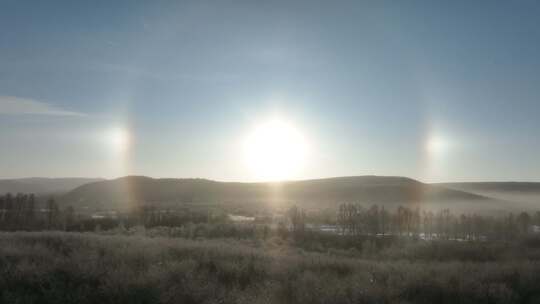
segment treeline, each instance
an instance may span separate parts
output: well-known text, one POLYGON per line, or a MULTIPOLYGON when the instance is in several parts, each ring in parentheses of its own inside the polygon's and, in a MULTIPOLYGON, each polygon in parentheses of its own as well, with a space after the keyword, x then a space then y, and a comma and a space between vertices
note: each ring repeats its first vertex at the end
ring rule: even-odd
MULTIPOLYGON (((385 236, 419 238, 430 240, 509 240, 530 234, 540 227, 540 211, 532 214, 527 212, 513 213, 497 216, 489 216, 474 214, 455 214, 446 209, 438 211, 423 210, 418 207, 412 208, 401 206, 391 210, 383 206, 373 205, 367 208, 365 205, 345 203, 340 205, 333 215, 322 221, 318 215, 295 206, 289 208, 282 219, 246 224, 272 227, 275 233, 282 238, 307 239, 309 233, 320 230, 321 224, 326 224, 335 230, 330 229, 329 234, 352 237, 361 236, 378 237, 385 236)), ((52 197, 39 203, 34 194, 19 193, 15 195, 8 193, 0 196, 0 230, 12 231, 19 230, 53 230, 78 231, 107 230, 118 227, 144 226, 145 228, 166 227, 203 227, 199 229, 187 229, 189 235, 206 235, 196 231, 216 231, 211 225, 217 225, 223 231, 228 231, 223 235, 232 236, 237 232, 245 237, 247 231, 234 228, 226 229, 224 225, 232 224, 224 210, 218 210, 186 208, 175 210, 159 208, 153 205, 142 205, 128 213, 109 215, 101 217, 97 216, 77 214, 72 206, 61 208, 52 197)), ((270 235, 266 229, 263 233, 253 233, 253 235, 270 235)), ((209 235, 221 234, 213 232, 209 235)))
POLYGON ((142 225, 147 228, 158 227, 178 227, 193 223, 197 224, 200 223, 222 223, 227 221, 227 217, 225 213, 221 212, 212 212, 209 210, 182 210, 160 209, 155 206, 149 205, 142 205, 130 214, 125 216, 131 219, 131 222, 142 225))
POLYGON ((19 193, 15 194, 8 193, 0 196, 0 230, 6 231, 27 230, 25 231, 40 230, 87 231, 102 230, 107 230, 119 227, 129 228, 135 226, 142 226, 146 228, 163 227, 180 227, 192 224, 224 223, 228 219, 224 213, 214 214, 206 210, 181 210, 159 209, 154 206, 142 205, 128 213, 116 213, 113 215, 99 216, 99 212, 95 214, 78 214, 72 206, 61 208, 54 198, 49 198, 44 201, 39 202, 35 195, 19 193))
POLYGON ((4 195, 0 195, 0 229, 5 230, 25 230, 48 229, 57 229, 64 228, 73 222, 74 218, 74 212, 73 208, 69 207, 61 211, 58 205, 52 197, 45 202, 45 205, 40 207, 34 194, 28 194, 18 193, 15 195, 8 193, 4 195))
POLYGON ((484 216, 476 214, 453 214, 448 208, 437 212, 422 210, 418 207, 412 208, 400 206, 393 211, 374 205, 368 208, 358 204, 341 204, 338 209, 337 216, 337 224, 340 234, 345 235, 390 235, 420 237, 427 239, 480 240, 509 240, 521 235, 532 233, 536 226, 540 226, 540 211, 533 214, 522 212, 518 214, 510 213, 499 216, 484 216))
POLYGON ((536 232, 540 232, 540 211, 533 214, 524 211, 517 214, 511 212, 503 215, 495 216, 490 216, 475 214, 454 214, 448 209, 437 211, 423 210, 418 207, 412 208, 401 206, 391 210, 379 205, 373 205, 366 207, 361 204, 344 203, 339 206, 334 219, 326 218, 327 223, 320 222, 319 217, 295 206, 291 207, 286 213, 286 218, 278 224, 278 233, 283 236, 288 235, 298 239, 304 239, 312 230, 320 230, 322 223, 330 233, 348 237, 400 237, 421 238, 427 240, 463 240, 470 241, 493 240, 509 240, 536 232))

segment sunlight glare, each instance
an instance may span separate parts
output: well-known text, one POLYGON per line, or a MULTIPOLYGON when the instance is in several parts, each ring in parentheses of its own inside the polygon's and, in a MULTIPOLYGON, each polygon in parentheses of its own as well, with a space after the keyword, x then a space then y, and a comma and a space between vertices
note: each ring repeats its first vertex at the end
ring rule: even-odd
POLYGON ((300 172, 306 161, 307 148, 305 139, 301 132, 291 124, 276 119, 270 121, 255 128, 245 142, 244 150, 246 163, 248 167, 257 179, 274 181, 295 178, 300 172))
POLYGON ((113 150, 117 153, 122 153, 127 151, 130 145, 130 135, 128 131, 124 128, 117 127, 108 131, 107 138, 109 144, 113 150))
POLYGON ((426 148, 430 155, 433 156, 440 156, 446 153, 450 146, 449 141, 444 138, 440 136, 433 136, 427 141, 426 146, 426 148))

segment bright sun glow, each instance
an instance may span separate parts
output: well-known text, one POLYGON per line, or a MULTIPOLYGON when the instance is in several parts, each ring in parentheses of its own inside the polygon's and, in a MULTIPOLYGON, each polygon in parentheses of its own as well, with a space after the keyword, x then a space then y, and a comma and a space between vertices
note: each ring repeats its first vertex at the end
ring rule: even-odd
POLYGON ((247 165, 257 179, 266 180, 280 180, 296 178, 305 164, 307 153, 307 148, 305 139, 299 130, 290 124, 279 120, 272 120, 255 128, 245 142, 245 158, 247 165))
POLYGON ((433 136, 427 141, 426 146, 426 148, 428 152, 429 152, 431 156, 440 156, 446 153, 449 148, 450 145, 448 141, 443 137, 437 136, 433 136))
POLYGON ((128 131, 126 129, 117 127, 112 129, 108 131, 107 136, 108 141, 114 151, 118 153, 122 153, 126 151, 129 147, 130 143, 130 135, 128 131))

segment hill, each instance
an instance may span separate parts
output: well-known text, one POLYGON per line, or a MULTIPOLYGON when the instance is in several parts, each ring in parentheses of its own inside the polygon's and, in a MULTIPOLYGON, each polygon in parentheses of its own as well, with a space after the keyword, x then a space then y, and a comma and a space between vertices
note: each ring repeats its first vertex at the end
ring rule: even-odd
POLYGON ((461 182, 459 183, 445 183, 433 184, 448 188, 461 190, 465 191, 482 192, 508 192, 531 193, 540 193, 540 182, 461 182))
POLYGON ((343 177, 273 183, 252 183, 220 182, 202 179, 157 179, 141 176, 130 176, 112 180, 100 181, 83 185, 61 197, 61 202, 72 204, 79 207, 84 206, 114 208, 120 208, 145 203, 225 203, 229 202, 242 203, 269 203, 274 205, 288 203, 333 206, 343 202, 357 202, 369 204, 400 204, 446 202, 454 203, 491 200, 486 197, 462 191, 449 189, 434 185, 425 184, 409 178, 401 177, 371 176, 343 177))
POLYGON ((460 183, 448 183, 432 184, 439 186, 460 191, 465 191, 479 195, 492 197, 497 199, 511 201, 519 204, 521 208, 528 208, 538 209, 540 206, 540 182, 462 182, 460 183))
POLYGON ((7 179, 0 179, 0 194, 11 192, 12 193, 23 193, 46 194, 59 194, 68 192, 82 185, 102 180, 103 179, 91 178, 35 178, 7 179))

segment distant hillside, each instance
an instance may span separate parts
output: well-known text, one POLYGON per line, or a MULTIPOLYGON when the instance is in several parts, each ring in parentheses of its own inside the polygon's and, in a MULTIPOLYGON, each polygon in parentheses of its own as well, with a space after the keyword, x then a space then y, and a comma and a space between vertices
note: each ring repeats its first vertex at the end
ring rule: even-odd
POLYGON ((400 203, 404 204, 419 202, 457 202, 489 200, 485 197, 457 190, 452 190, 442 187, 425 184, 409 178, 399 177, 366 176, 352 177, 342 177, 300 181, 293 181, 278 183, 247 183, 219 182, 201 179, 156 179, 139 176, 131 176, 112 180, 95 182, 78 187, 61 198, 62 203, 68 203, 78 206, 96 206, 114 208, 143 203, 224 203, 229 202, 262 203, 277 202, 281 203, 316 204, 335 205, 342 202, 379 203, 400 203))
POLYGON ((452 189, 457 189, 465 191, 506 192, 534 193, 540 193, 540 182, 464 182, 460 183, 447 183, 433 184, 452 189))
POLYGON ((521 208, 527 208, 540 209, 540 182, 470 182, 468 183, 451 183, 433 184, 435 185, 451 189, 468 192, 480 195, 492 197, 497 199, 510 201, 518 203, 526 203, 526 205, 520 205, 521 208))
POLYGON ((0 194, 9 192, 14 193, 53 194, 65 193, 85 184, 102 180, 103 179, 89 178, 24 178, 20 179, 0 179, 0 194))

